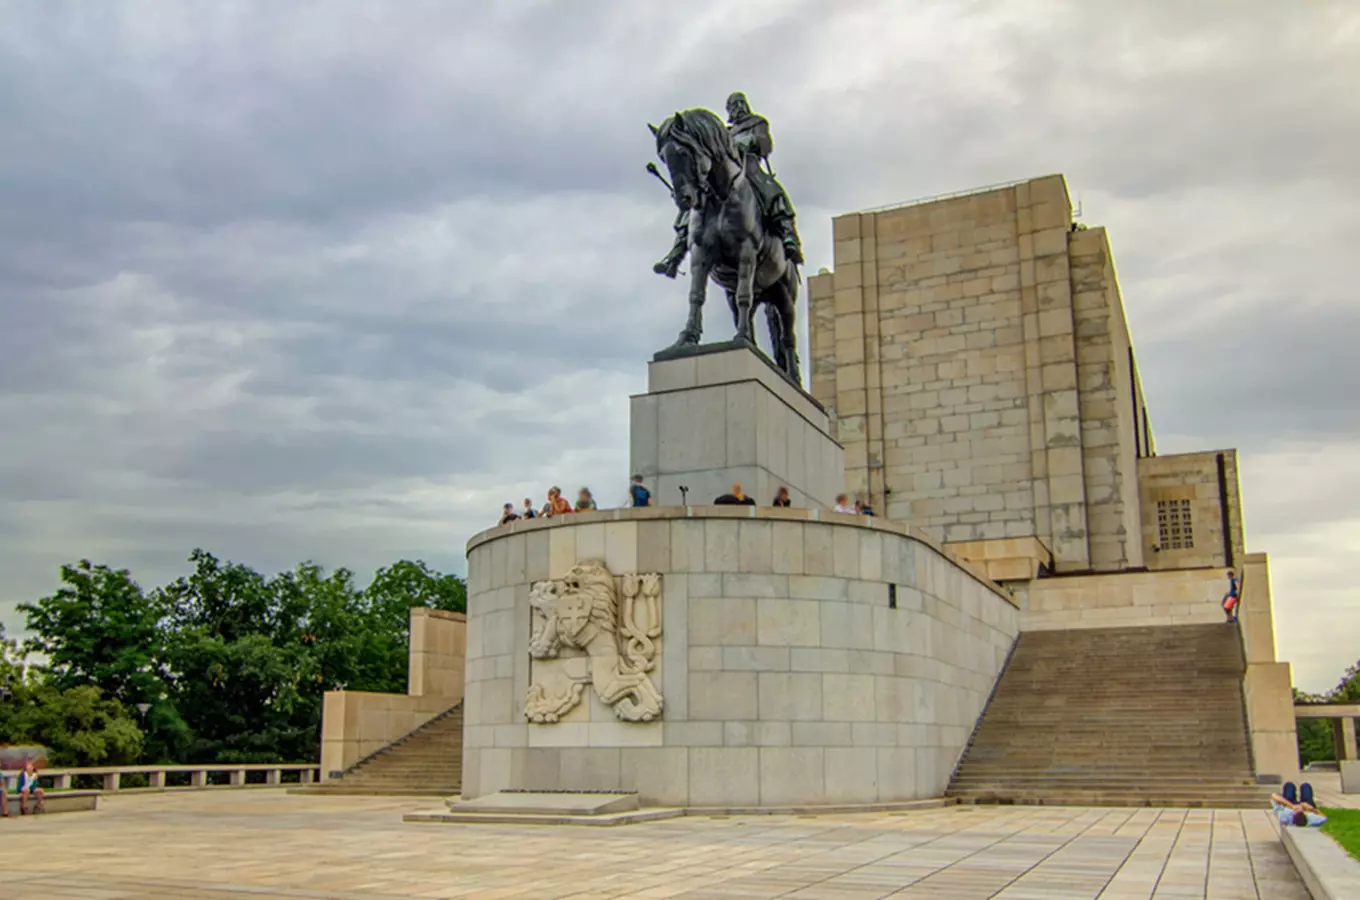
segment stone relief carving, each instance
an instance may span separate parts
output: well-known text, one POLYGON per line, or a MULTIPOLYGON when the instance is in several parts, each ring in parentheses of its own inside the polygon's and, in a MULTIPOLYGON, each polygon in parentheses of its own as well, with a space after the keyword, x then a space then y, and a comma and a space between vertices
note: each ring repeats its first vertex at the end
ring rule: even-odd
POLYGON ((534 723, 554 723, 580 703, 586 687, 592 683, 599 697, 623 721, 648 722, 660 718, 664 700, 648 674, 655 668, 661 630, 659 573, 627 574, 616 577, 598 560, 577 563, 563 578, 532 584, 529 597, 533 627, 529 650, 534 660, 557 659, 564 649, 585 653, 562 659, 563 665, 548 672, 535 665, 525 702, 525 718, 534 723))

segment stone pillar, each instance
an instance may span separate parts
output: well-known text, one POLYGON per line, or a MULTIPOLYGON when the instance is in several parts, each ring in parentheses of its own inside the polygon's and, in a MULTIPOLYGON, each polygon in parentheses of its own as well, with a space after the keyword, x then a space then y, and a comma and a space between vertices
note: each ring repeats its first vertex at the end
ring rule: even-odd
POLYGON ((1338 761, 1358 760, 1355 724, 1355 719, 1351 717, 1342 717, 1332 721, 1335 751, 1338 761))
POLYGON ((794 507, 830 508, 836 495, 844 490, 844 452, 832 437, 828 417, 823 408, 798 386, 786 379, 764 356, 742 341, 664 352, 648 366, 648 392, 631 398, 631 472, 642 475, 657 507, 682 505, 680 486, 688 487, 688 505, 708 505, 738 481, 759 506, 768 506, 780 485, 789 488, 794 507))

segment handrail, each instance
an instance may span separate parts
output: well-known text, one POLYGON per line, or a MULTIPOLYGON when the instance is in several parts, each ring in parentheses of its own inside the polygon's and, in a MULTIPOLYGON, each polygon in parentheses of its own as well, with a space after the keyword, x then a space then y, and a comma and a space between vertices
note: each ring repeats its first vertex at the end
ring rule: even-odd
MULTIPOLYGON (((179 764, 94 767, 45 768, 38 772, 40 783, 49 782, 53 790, 69 790, 75 777, 86 776, 103 778, 103 792, 110 793, 122 790, 185 790, 215 787, 264 787, 281 785, 283 772, 297 772, 300 784, 309 784, 318 780, 320 765, 315 763, 243 763, 190 765, 179 764), (148 775, 147 788, 121 788, 122 775, 148 775), (171 785, 167 783, 167 774, 190 773, 189 785, 171 785), (228 773, 228 785, 208 785, 208 774, 228 773), (250 772, 266 772, 264 783, 248 784, 246 775, 250 772)), ((18 772, 2 772, 0 776, 0 786, 18 779, 18 772)))

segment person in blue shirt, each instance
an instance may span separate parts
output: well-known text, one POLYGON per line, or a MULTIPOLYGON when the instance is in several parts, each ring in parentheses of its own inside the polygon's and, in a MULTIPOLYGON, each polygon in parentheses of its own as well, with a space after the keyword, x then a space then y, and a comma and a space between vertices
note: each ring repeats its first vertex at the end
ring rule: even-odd
POLYGON ((1240 581, 1230 569, 1227 574, 1229 582, 1229 591, 1225 594, 1222 605, 1229 623, 1237 623, 1237 610, 1240 600, 1240 581))
POLYGON ((629 489, 632 507, 645 507, 650 505, 650 493, 643 485, 643 476, 635 474, 632 478, 632 482, 629 489))
POLYGON ((1304 783, 1296 799, 1295 785, 1291 782, 1284 785, 1282 794, 1273 794, 1271 798, 1273 810, 1282 825, 1300 827, 1317 827, 1323 825, 1327 820, 1313 803, 1313 790, 1310 784, 1304 783))

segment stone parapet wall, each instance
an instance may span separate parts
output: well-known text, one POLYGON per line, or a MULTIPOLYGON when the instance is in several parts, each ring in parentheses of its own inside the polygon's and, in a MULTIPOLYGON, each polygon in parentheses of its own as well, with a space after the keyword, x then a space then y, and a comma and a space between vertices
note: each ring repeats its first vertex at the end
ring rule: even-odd
POLYGON ((1221 601, 1228 587, 1224 570, 1215 568, 1156 572, 1111 573, 1039 579, 1017 590, 1024 611, 1021 617, 1021 631, 1168 625, 1205 624, 1225 621, 1221 601))
POLYGON ((941 795, 1017 634, 1019 612, 1010 595, 969 566, 898 523, 811 510, 728 507, 680 507, 606 511, 539 522, 519 522, 478 535, 469 544, 468 670, 464 741, 464 794, 470 798, 506 788, 549 790, 637 790, 646 803, 689 806, 810 804, 904 800, 941 795), (557 724, 529 724, 523 715, 525 697, 539 662, 529 657, 531 584, 564 576, 578 561, 600 559, 613 574, 654 573, 661 575, 661 633, 652 678, 665 700, 659 722, 621 722, 593 690, 557 724))

